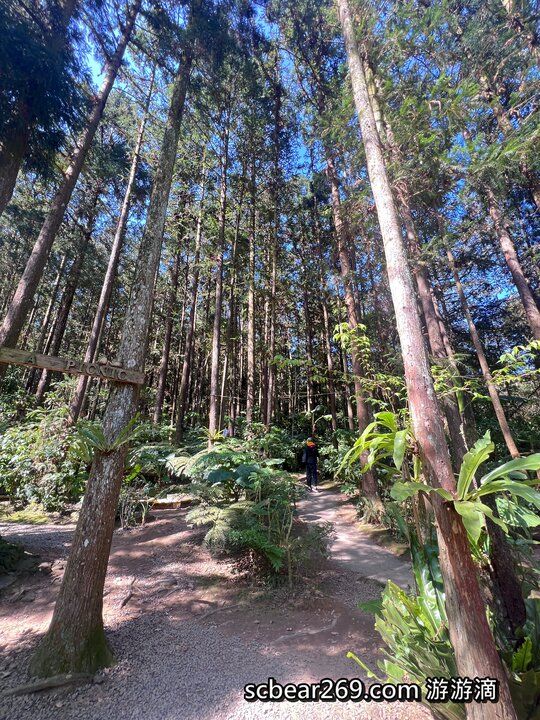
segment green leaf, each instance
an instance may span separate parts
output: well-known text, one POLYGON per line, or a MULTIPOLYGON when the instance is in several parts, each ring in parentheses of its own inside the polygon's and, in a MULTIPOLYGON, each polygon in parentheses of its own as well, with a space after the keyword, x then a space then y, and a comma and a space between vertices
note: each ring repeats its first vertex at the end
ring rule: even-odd
POLYGON ((540 453, 536 453, 525 457, 516 458, 496 468, 492 471, 481 478, 480 484, 485 485, 498 478, 509 476, 510 473, 522 471, 535 471, 540 469, 540 453))
POLYGON ((394 463, 399 471, 402 466, 405 454, 407 447, 407 442, 408 430, 401 430, 396 433, 394 438, 393 453, 393 457, 394 463))
POLYGON ((441 496, 444 500, 448 501, 452 501, 455 499, 454 498, 451 493, 447 490, 442 488, 433 488, 432 491, 435 492, 441 496))
POLYGON ((261 469, 259 465, 253 464, 240 464, 235 470, 235 474, 240 478, 248 478, 250 475, 260 473, 261 469))
POLYGON ((233 473, 229 470, 222 468, 216 468, 211 470, 207 477, 207 481, 211 484, 223 483, 228 481, 234 479, 233 473))
POLYGON ((500 517, 507 524, 525 529, 540 526, 540 516, 530 511, 513 501, 504 496, 496 498, 497 509, 500 517))
POLYGON ((530 637, 527 637, 521 646, 512 656, 512 664, 511 668, 513 672, 521 673, 526 672, 532 659, 532 641, 530 637))
POLYGON ((483 514, 490 518, 492 522, 498 525, 503 529, 505 533, 509 532, 507 524, 500 518, 495 515, 490 507, 484 504, 477 499, 474 504, 483 514))
POLYGON ((509 492, 523 498, 528 502, 540 509, 540 493, 528 484, 521 482, 517 482, 509 480, 495 480, 481 486, 478 490, 473 493, 475 498, 496 492, 509 492))
POLYGON ((465 499, 478 467, 485 462, 496 446, 491 441, 489 431, 487 431, 483 438, 479 439, 472 448, 465 456, 461 465, 457 487, 457 494, 460 501, 465 499))
POLYGON ((365 612, 373 614, 380 614, 382 607, 382 602, 381 598, 372 600, 358 603, 357 607, 365 612))
POLYGON ((420 491, 429 492, 433 489, 429 486, 423 483, 411 482, 395 482, 391 489, 390 494, 393 499, 400 502, 412 497, 420 491))
POLYGON ((376 414, 375 416, 377 423, 386 427, 393 432, 397 431, 396 417, 394 413, 388 411, 384 411, 376 414))
POLYGON ((466 529, 471 538, 475 544, 478 542, 484 523, 483 515, 476 503, 468 501, 456 501, 454 504, 455 509, 461 516, 466 529))
POLYGON ((374 678, 382 682, 382 680, 375 675, 355 654, 351 652, 347 652, 347 659, 353 659, 366 673, 369 678, 374 678))

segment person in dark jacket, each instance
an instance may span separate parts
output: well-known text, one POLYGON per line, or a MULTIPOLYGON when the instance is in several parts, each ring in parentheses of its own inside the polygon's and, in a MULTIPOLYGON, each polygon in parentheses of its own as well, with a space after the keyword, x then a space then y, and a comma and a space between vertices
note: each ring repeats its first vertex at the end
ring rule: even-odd
POLYGON ((317 464, 318 458, 318 448, 313 438, 311 436, 306 442, 304 449, 302 460, 306 466, 306 480, 309 490, 313 492, 318 490, 317 486, 318 480, 317 464))

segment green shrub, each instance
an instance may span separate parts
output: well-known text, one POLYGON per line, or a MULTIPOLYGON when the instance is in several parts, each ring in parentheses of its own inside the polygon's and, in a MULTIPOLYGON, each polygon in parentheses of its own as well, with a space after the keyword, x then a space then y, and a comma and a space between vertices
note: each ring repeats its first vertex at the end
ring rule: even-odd
POLYGON ((67 427, 65 420, 65 411, 39 409, 29 412, 26 421, 5 429, 0 438, 0 484, 13 501, 21 503, 25 505, 32 502, 38 503, 48 510, 62 510, 67 503, 80 497, 83 492, 86 479, 86 468, 70 454, 69 449, 76 436, 75 430, 67 427))
POLYGON ((307 558, 322 553, 326 529, 316 530, 302 538, 295 533, 294 514, 296 501, 303 490, 288 473, 281 469, 284 458, 271 458, 255 461, 246 448, 245 442, 231 438, 193 455, 170 458, 168 462, 173 471, 191 479, 190 491, 201 503, 188 514, 187 521, 196 526, 210 525, 203 542, 213 551, 230 553, 239 557, 240 564, 251 572, 286 577, 291 584, 300 567, 307 565, 307 558))

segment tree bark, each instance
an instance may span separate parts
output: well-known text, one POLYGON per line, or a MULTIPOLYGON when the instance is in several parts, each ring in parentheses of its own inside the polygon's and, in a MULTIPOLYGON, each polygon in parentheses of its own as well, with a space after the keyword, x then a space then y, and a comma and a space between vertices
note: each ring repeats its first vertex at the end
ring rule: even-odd
POLYGON ((158 384, 153 419, 154 424, 160 424, 165 393, 170 354, 173 325, 178 292, 179 271, 180 263, 180 248, 178 248, 170 272, 170 282, 168 296, 165 310, 166 314, 165 329, 162 354, 158 376, 158 384))
MULTIPOLYGON (((64 289, 50 337, 47 344, 47 353, 53 355, 59 354, 76 291, 78 287, 83 265, 90 243, 96 219, 98 201, 103 187, 98 183, 95 187, 88 211, 88 217, 83 235, 76 248, 76 254, 68 274, 66 285, 64 289)), ((37 403, 41 403, 50 383, 52 373, 44 369, 39 378, 35 397, 37 403)), ((80 217, 85 213, 81 208, 80 217)))
MULTIPOLYGON (((109 396, 103 424, 105 437, 112 449, 105 452, 96 451, 69 558, 50 626, 31 661, 30 672, 40 677, 70 672, 93 672, 101 666, 111 664, 112 658, 104 632, 102 613, 104 584, 114 527, 117 503, 122 481, 127 446, 111 447, 119 434, 133 418, 139 394, 138 385, 114 385, 109 396)), ((136 268, 132 292, 124 321, 118 358, 125 368, 142 370, 144 366, 152 308, 155 280, 158 268, 167 207, 192 61, 192 50, 188 47, 175 80, 136 268)))
MULTIPOLYGON (((99 343, 105 318, 108 311, 121 252, 123 246, 131 203, 133 187, 135 182, 144 136, 148 115, 149 105, 151 100, 155 75, 155 65, 152 72, 149 90, 146 100, 142 119, 139 128, 126 188, 105 275, 93 321, 87 348, 85 353, 84 362, 91 362, 95 360, 99 347, 99 343)), ((88 377, 81 374, 69 409, 68 424, 74 424, 77 420, 81 411, 88 383, 88 377)))
MULTIPOLYGON (((62 256, 50 298, 43 318, 39 337, 35 347, 36 353, 42 353, 46 335, 50 328, 51 319, 63 276, 68 255, 65 252, 62 256)), ((36 372, 33 368, 29 375, 26 385, 26 390, 33 393, 35 382, 36 372)))
POLYGON ((275 46, 274 48, 273 87, 273 124, 272 133, 273 169, 271 183, 271 192, 273 207, 271 250, 271 267, 269 321, 268 368, 268 384, 266 422, 267 428, 274 422, 276 387, 276 373, 277 369, 274 360, 276 349, 276 304, 277 272, 280 226, 280 199, 279 195, 280 175, 280 161, 281 143, 280 139, 282 124, 281 112, 282 108, 282 90, 280 74, 279 55, 275 46))
MULTIPOLYGON (((396 207, 369 98, 363 64, 357 45, 348 0, 335 0, 344 37, 355 105, 358 115, 367 162, 367 166, 383 240, 389 280, 402 352, 413 429, 422 459, 433 483, 442 487, 455 496, 456 486, 442 420, 435 394, 426 351, 424 346, 418 309, 396 207)), ((443 577, 450 636, 454 648, 459 675, 469 677, 491 677, 499 680, 499 703, 489 706, 474 702, 466 706, 467 717, 476 720, 491 718, 517 720, 510 694, 507 677, 502 666, 488 623, 466 532, 461 519, 452 505, 433 492, 432 500, 437 522, 441 570, 443 577)))
POLYGON ((223 293, 223 259, 225 239, 225 232, 227 205, 227 177, 229 158, 228 148, 229 144, 230 120, 231 109, 228 107, 226 113, 223 141, 223 149, 220 188, 220 201, 219 232, 215 274, 216 274, 215 307, 212 340, 209 419, 208 431, 209 435, 208 444, 210 448, 213 444, 213 437, 218 430, 221 403, 219 395, 220 354, 221 344, 221 328, 223 293))
MULTIPOLYGON (((490 553, 496 608, 504 627, 508 627, 514 637, 517 629, 522 626, 526 619, 526 610, 521 585, 517 577, 512 557, 512 552, 500 527, 486 517, 487 526, 491 544, 490 553)), ((518 458, 520 454, 512 435, 505 413, 484 352, 483 346, 469 308, 452 252, 447 248, 448 262, 453 275, 463 314, 467 321, 470 333, 497 419, 507 447, 512 458, 518 458)), ((493 498, 487 496, 484 500, 497 516, 497 508, 493 498)))
MULTIPOLYGON (((426 325, 430 349, 434 359, 443 366, 449 367, 450 373, 457 377, 459 371, 452 356, 448 356, 444 343, 439 322, 436 313, 431 293, 431 288, 427 270, 421 259, 420 246, 410 208, 408 192, 398 193, 401 207, 401 213, 404 223, 412 257, 414 261, 413 270, 422 310, 426 325)), ((454 467, 458 472, 468 448, 465 439, 463 426, 456 393, 452 392, 441 397, 441 405, 447 421, 448 430, 451 442, 451 454, 453 461, 454 467)), ((454 389, 454 382, 450 377, 450 386, 454 389)))
MULTIPOLYGON (((242 181, 236 214, 235 230, 231 253, 231 261, 229 295, 227 314, 227 321, 225 345, 225 358, 223 370, 221 395, 222 399, 219 420, 219 426, 221 427, 224 419, 225 397, 228 397, 229 411, 232 406, 234 380, 233 380, 235 365, 233 361, 233 348, 234 342, 233 338, 235 323, 235 310, 236 304, 235 300, 237 271, 238 247, 240 232, 241 215, 244 198, 245 185, 242 181)), ((234 424, 229 418, 229 432, 232 437, 234 434, 234 424)))
POLYGON ((456 288, 463 314, 467 321, 471 337, 494 410, 500 428, 508 450, 512 458, 518 458, 520 454, 511 432, 499 395, 498 391, 493 379, 480 337, 470 311, 452 252, 447 247, 447 256, 449 265, 453 275, 456 288))
MULTIPOLYGON (((65 212, 71 197, 104 110, 108 97, 117 75, 126 48, 129 41, 142 0, 134 0, 134 4, 128 12, 125 26, 116 50, 107 64, 104 79, 91 111, 86 129, 78 139, 69 164, 61 182, 24 270, 0 331, 0 345, 15 346, 31 305, 32 300, 45 268, 53 244, 64 217, 65 212)), ((5 371, 5 366, 0 365, 0 379, 5 371)))
POLYGON ((254 157, 252 161, 250 190, 251 196, 249 240, 249 259, 248 300, 247 354, 247 388, 246 411, 246 424, 253 422, 253 418, 255 397, 255 252, 257 227, 256 212, 256 193, 255 162, 254 157))
POLYGON ((495 199, 493 192, 488 189, 487 193, 489 213, 493 221, 500 244, 507 264, 517 289, 524 308, 526 317, 535 339, 540 341, 540 311, 536 303, 518 257, 515 246, 509 232, 508 224, 495 199))
POLYGON ((200 261, 205 193, 206 170, 204 166, 205 156, 203 153, 202 163, 203 167, 203 174, 197 222, 195 243, 194 266, 191 294, 190 310, 185 343, 180 385, 178 393, 175 439, 179 444, 183 435, 187 396, 190 382, 191 370, 193 359, 193 344, 196 321, 197 304, 200 270, 200 261))
MULTIPOLYGON (((348 224, 342 210, 336 170, 333 157, 329 150, 325 149, 327 168, 327 174, 331 187, 331 199, 334 224, 337 239, 341 277, 344 290, 348 322, 352 338, 351 343, 351 358, 356 400, 356 413, 359 430, 361 434, 370 422, 370 414, 364 398, 362 386, 362 379, 363 372, 359 346, 356 337, 356 329, 358 325, 358 316, 351 278, 351 273, 348 249, 350 232, 348 224)), ((374 471, 369 470, 362 475, 362 489, 363 493, 373 505, 376 512, 382 513, 383 509, 377 487, 374 471)), ((367 462, 367 451, 361 455, 361 463, 363 467, 367 462)))

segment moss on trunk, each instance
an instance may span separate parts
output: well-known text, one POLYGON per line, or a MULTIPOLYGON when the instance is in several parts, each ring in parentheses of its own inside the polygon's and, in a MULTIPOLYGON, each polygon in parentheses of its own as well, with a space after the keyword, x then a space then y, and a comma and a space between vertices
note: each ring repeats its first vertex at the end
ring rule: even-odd
POLYGON ((30 674, 35 677, 48 677, 70 673, 94 673, 101 668, 111 666, 114 662, 113 655, 106 638, 103 626, 100 621, 92 631, 84 634, 80 641, 78 641, 80 633, 71 629, 49 633, 41 641, 36 652, 32 658, 29 668, 30 674))

